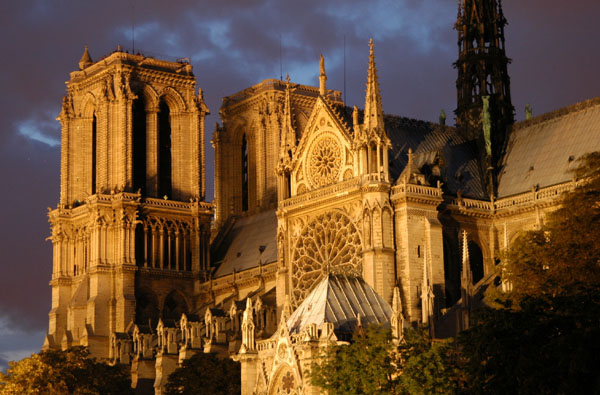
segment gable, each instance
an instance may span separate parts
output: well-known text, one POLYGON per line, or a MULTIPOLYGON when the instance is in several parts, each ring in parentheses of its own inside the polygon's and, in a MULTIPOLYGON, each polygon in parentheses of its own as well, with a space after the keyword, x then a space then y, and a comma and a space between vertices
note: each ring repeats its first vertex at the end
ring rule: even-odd
POLYGON ((293 195, 297 195, 354 177, 354 165, 355 161, 354 154, 351 149, 351 140, 349 128, 337 115, 329 104, 320 97, 316 103, 294 155, 292 164, 291 190, 293 195))

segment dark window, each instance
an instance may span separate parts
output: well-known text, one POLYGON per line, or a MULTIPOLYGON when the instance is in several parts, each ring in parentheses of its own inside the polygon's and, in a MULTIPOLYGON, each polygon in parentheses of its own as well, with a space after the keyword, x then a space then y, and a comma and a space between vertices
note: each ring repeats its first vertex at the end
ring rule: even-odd
POLYGON ((138 223, 135 229, 135 255, 136 265, 142 267, 144 266, 145 256, 145 244, 144 240, 145 236, 144 232, 143 225, 138 223))
POLYGON ((97 161, 97 120, 95 112, 93 115, 92 124, 91 140, 92 152, 91 175, 91 194, 96 194, 96 183, 97 161))
POLYGON ((140 188, 143 195, 145 193, 146 181, 146 116, 144 99, 142 95, 140 94, 138 99, 134 100, 132 107, 133 119, 133 186, 135 192, 140 188))
POLYGON ((483 255, 481 250, 479 246, 473 241, 469 241, 468 244, 469 257, 471 270, 472 271, 473 285, 480 281, 483 277, 484 273, 483 260, 483 255))
POLYGON ((249 182, 248 165, 248 146, 245 133, 242 139, 241 153, 242 165, 242 211, 248 211, 248 186, 249 182))
POLYGON ((159 146, 158 159, 158 196, 161 197, 165 196, 172 197, 172 178, 171 180, 172 168, 171 141, 171 129, 170 110, 164 99, 161 99, 159 106, 158 119, 158 142, 159 146))

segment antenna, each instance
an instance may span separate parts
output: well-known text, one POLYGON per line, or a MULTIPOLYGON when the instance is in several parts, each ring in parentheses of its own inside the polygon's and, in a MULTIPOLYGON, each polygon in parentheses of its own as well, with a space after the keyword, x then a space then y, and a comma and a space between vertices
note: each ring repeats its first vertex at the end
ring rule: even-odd
POLYGON ((346 36, 344 33, 343 39, 344 37, 343 44, 343 100, 345 106, 346 104, 346 36))
POLYGON ((131 3, 132 8, 131 23, 132 47, 132 54, 135 54, 135 0, 132 0, 131 3))
POLYGON ((282 71, 282 35, 280 31, 280 80, 283 80, 282 71))

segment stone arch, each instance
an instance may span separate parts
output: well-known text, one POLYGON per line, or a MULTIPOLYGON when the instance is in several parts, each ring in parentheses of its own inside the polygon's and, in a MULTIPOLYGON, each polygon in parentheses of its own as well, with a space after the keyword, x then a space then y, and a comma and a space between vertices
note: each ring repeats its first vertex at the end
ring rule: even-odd
POLYGON ((81 107, 81 111, 80 113, 82 118, 90 118, 94 115, 97 106, 96 99, 95 95, 91 92, 87 92, 82 103, 81 107))
POLYGON ((166 296, 163 302, 162 315, 163 320, 173 320, 178 321, 181 317, 182 314, 188 314, 189 310, 188 303, 183 293, 178 290, 173 290, 166 296))
POLYGON ((157 295, 150 289, 145 287, 136 289, 136 304, 135 323, 139 325, 150 325, 151 328, 155 328, 158 323, 158 320, 160 316, 160 312, 157 295))
POLYGON ((285 363, 281 365, 273 376, 270 387, 268 393, 270 395, 294 395, 299 394, 299 389, 300 381, 298 377, 294 373, 292 367, 285 363))
POLYGON ((169 106, 170 110, 172 114, 177 114, 183 112, 187 110, 187 106, 185 100, 177 90, 171 87, 164 88, 159 96, 159 100, 164 99, 169 106))
POLYGON ((145 112, 153 112, 158 111, 158 105, 160 97, 159 93, 151 86, 147 84, 144 84, 142 89, 138 94, 138 96, 143 98, 145 103, 145 112))

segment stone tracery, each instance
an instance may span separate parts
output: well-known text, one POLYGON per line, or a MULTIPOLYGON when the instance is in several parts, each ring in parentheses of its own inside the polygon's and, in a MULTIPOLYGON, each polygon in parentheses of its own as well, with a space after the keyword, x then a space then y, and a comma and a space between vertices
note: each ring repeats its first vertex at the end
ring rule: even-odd
POLYGON ((321 187, 337 181, 342 163, 341 150, 339 143, 333 138, 328 136, 320 139, 314 143, 309 154, 309 167, 310 171, 308 173, 310 180, 314 187, 321 187))
POLYGON ((297 306, 312 289, 321 277, 329 273, 343 273, 360 275, 362 270, 362 264, 360 256, 361 248, 361 242, 359 233, 355 225, 347 216, 340 212, 332 212, 320 215, 304 227, 296 244, 293 255, 292 274, 292 305, 297 306))

